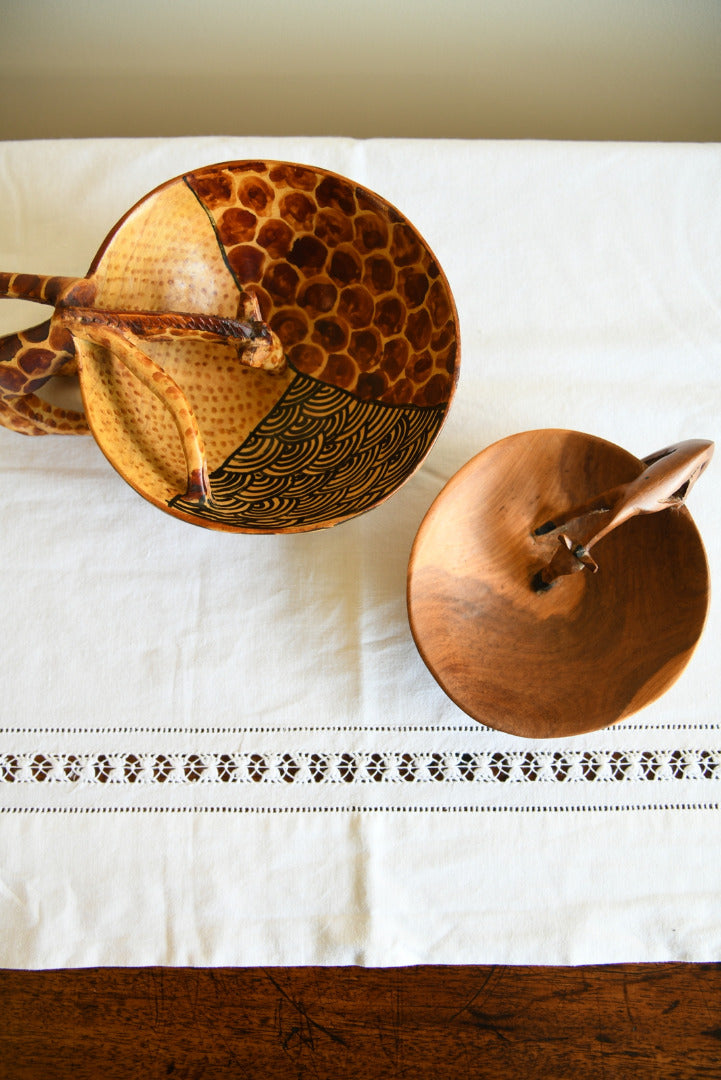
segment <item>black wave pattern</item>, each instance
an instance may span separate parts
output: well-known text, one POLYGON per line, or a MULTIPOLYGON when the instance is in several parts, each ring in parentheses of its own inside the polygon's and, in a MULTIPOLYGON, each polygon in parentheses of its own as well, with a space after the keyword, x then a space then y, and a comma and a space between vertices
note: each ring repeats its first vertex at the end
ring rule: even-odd
POLYGON ((212 500, 203 508, 178 496, 169 505, 197 518, 246 531, 262 532, 321 527, 369 510, 394 492, 420 464, 441 427, 447 405, 425 408, 360 400, 348 392, 297 372, 283 397, 237 449, 211 474, 212 500))

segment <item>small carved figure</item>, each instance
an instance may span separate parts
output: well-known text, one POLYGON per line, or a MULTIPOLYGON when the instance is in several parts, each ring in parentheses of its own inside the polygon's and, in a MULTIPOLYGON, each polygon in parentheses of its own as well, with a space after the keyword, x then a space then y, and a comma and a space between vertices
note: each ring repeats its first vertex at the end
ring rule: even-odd
POLYGON ((240 363, 276 374, 285 370, 285 359, 279 338, 262 321, 258 299, 250 293, 241 293, 239 319, 192 313, 145 311, 115 311, 92 306, 96 291, 92 278, 79 279, 0 273, 0 297, 41 301, 56 306, 51 321, 31 331, 4 339, 9 356, 0 366, 0 423, 23 434, 69 433, 83 434, 88 432, 84 414, 64 411, 38 397, 36 391, 54 375, 78 373, 77 340, 100 346, 116 356, 141 383, 165 405, 173 420, 183 447, 187 468, 186 500, 204 505, 208 501, 210 489, 206 457, 197 420, 183 391, 168 373, 148 356, 138 344, 144 339, 170 341, 183 337, 214 342, 226 342, 236 348, 240 363))
POLYGON ((536 536, 556 534, 559 545, 548 565, 538 572, 533 581, 536 591, 545 591, 559 578, 588 568, 594 574, 599 568, 590 553, 590 548, 614 529, 636 515, 653 513, 683 505, 690 490, 712 457, 714 445, 710 440, 686 440, 657 452, 643 459, 646 468, 638 477, 626 484, 618 485, 565 514, 561 523, 548 521, 534 531, 536 536))

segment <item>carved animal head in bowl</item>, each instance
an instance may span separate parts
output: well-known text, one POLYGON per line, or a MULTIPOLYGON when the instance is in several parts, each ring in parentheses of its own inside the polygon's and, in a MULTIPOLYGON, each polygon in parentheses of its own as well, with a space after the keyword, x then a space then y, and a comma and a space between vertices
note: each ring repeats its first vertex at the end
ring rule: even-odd
POLYGON ((240 161, 204 167, 167 182, 143 198, 113 228, 83 279, 0 274, 0 295, 39 300, 56 308, 49 323, 0 340, 0 422, 26 434, 91 432, 115 469, 147 500, 180 519, 212 528, 243 532, 293 532, 330 526, 366 511, 388 498, 421 464, 442 426, 457 381, 459 358, 458 318, 448 282, 428 245, 399 211, 369 190, 326 170, 283 162, 240 161), (69 413, 45 402, 37 393, 54 374, 78 373, 85 413, 69 413))
POLYGON ((560 429, 542 429, 509 436, 483 450, 452 477, 433 503, 417 533, 409 561, 407 601, 410 627, 422 658, 447 695, 475 720, 522 738, 558 738, 579 735, 614 723, 656 700, 682 673, 701 635, 709 604, 709 570, 702 541, 684 501, 711 458, 714 444, 706 439, 685 440, 642 459, 598 436, 560 429))

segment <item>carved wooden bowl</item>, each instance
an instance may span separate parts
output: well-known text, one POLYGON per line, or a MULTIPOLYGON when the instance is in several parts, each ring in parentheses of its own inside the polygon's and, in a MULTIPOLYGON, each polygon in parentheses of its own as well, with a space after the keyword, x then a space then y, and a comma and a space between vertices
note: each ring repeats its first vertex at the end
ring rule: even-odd
POLYGON ((238 161, 201 168, 165 183, 138 202, 109 233, 84 280, 0 274, 0 295, 40 300, 56 307, 49 324, 0 340, 0 421, 26 434, 91 432, 113 466, 147 500, 180 519, 212 528, 243 532, 292 532, 331 526, 384 502, 419 467, 441 428, 458 377, 458 319, 448 282, 427 244, 399 211, 371 191, 326 170, 274 161, 238 161), (64 412, 37 394, 52 375, 78 372, 85 415, 64 412))
POLYGON ((422 658, 445 692, 474 719, 514 735, 542 738, 574 735, 612 724, 659 697, 682 672, 700 635, 709 602, 708 566, 700 536, 682 500, 712 454, 712 444, 701 440, 679 444, 642 460, 602 439, 572 431, 546 430, 511 436, 482 451, 451 479, 426 514, 413 546, 408 569, 408 606, 411 629, 422 658))

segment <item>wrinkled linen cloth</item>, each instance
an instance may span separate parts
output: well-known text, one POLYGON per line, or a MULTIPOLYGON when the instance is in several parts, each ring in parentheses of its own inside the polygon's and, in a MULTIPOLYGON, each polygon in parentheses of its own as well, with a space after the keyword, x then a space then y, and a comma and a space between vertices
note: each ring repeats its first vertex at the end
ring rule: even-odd
MULTIPOLYGON (((537 741, 504 735, 471 719, 443 694, 416 651, 406 616, 406 571, 411 545, 425 513, 450 476, 485 446, 509 434, 544 427, 570 428, 603 437, 642 457, 677 440, 718 437, 721 420, 721 146, 212 137, 0 143, 0 270, 82 276, 110 227, 149 189, 186 170, 225 160, 272 158, 326 167, 378 192, 407 216, 433 249, 454 290, 461 326, 460 380, 445 426, 422 468, 382 506, 330 530, 283 536, 223 534, 181 523, 142 500, 112 469, 92 438, 28 438, 0 428, 3 654, 0 681, 0 966, 29 968, 105 965, 236 965, 476 963, 547 964, 719 959, 721 952, 721 727, 718 704, 721 613, 714 603, 691 663, 666 695, 613 728, 573 738, 537 741)), ((714 572, 721 564, 721 464, 714 460, 688 500, 714 572)), ((35 325, 47 310, 8 300, 0 304, 0 334, 35 325)))

